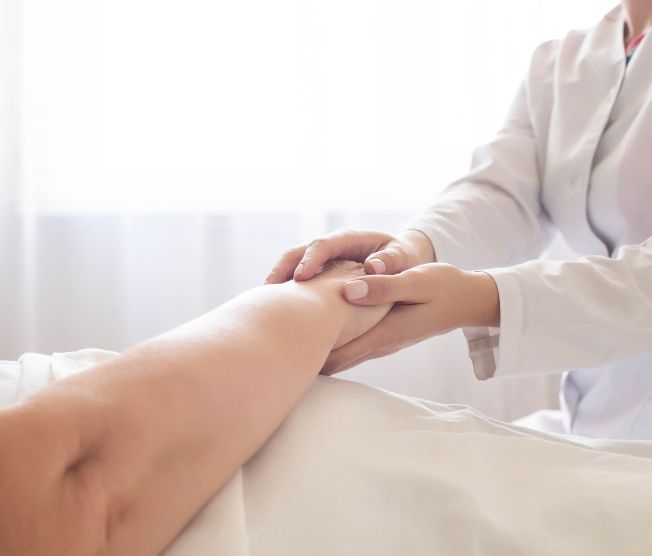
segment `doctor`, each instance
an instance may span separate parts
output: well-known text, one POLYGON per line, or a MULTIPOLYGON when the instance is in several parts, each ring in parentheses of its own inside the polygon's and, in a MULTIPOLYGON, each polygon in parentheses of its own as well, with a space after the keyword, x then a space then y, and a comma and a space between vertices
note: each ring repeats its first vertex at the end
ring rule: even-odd
POLYGON ((397 236, 371 231, 339 231, 284 253, 268 277, 268 283, 310 279, 327 260, 344 257, 363 261, 367 275, 344 284, 344 294, 351 303, 367 305, 390 302, 398 303, 379 324, 363 336, 332 352, 322 372, 331 374, 456 328, 463 328, 475 373, 479 379, 546 373, 562 373, 561 411, 535 413, 522 423, 545 430, 601 438, 652 439, 652 0, 624 0, 592 29, 569 32, 564 39, 544 43, 534 52, 529 70, 511 106, 504 125, 495 138, 475 151, 470 173, 447 187, 432 206, 413 218, 397 236), (557 229, 582 258, 570 261, 537 260, 557 229))

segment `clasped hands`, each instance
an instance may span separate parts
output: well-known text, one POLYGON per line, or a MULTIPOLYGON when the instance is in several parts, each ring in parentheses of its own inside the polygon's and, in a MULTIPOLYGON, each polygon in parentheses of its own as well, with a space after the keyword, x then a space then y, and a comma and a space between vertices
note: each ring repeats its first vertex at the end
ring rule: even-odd
POLYGON ((367 360, 388 355, 433 336, 464 326, 498 326, 500 322, 500 307, 497 285, 488 273, 473 271, 464 271, 448 264, 435 262, 435 253, 429 239, 419 231, 408 230, 394 236, 382 232, 341 230, 307 244, 290 249, 283 254, 266 279, 267 284, 281 283, 289 280, 304 281, 312 279, 329 260, 344 259, 364 263, 365 276, 356 277, 344 283, 342 295, 349 303, 366 306, 394 304, 392 308, 381 321, 368 331, 331 352, 321 372, 328 375, 343 371, 367 360))

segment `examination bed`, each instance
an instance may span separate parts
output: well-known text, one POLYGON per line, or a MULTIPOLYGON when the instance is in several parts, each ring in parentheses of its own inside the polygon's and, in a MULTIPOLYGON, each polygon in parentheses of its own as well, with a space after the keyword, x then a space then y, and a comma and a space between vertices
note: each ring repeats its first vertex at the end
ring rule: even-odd
MULTIPOLYGON (((196 516, 164 554, 168 556, 273 556, 520 555, 652 555, 652 443, 629 441, 594 441, 543 434, 487 418, 464 406, 445 405, 402 396, 365 385, 335 378, 320 377, 270 440, 230 480, 196 516)), ((16 362, 0 362, 0 405, 12 403, 45 386, 48 382, 83 370, 117 354, 106 350, 87 349, 69 353, 25 354, 16 362)))

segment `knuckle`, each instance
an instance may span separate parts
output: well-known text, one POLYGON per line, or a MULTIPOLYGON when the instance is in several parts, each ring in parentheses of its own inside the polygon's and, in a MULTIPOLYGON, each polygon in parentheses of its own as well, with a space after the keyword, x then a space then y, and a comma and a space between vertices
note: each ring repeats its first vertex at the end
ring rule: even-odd
POLYGON ((318 259, 323 259, 323 263, 332 256, 332 252, 336 245, 337 245, 333 237, 321 237, 313 240, 309 243, 306 252, 306 256, 316 257, 318 259))
POLYGON ((399 245, 390 245, 383 251, 387 256, 393 260, 393 262, 397 264, 402 263, 405 258, 406 253, 403 247, 399 245))
POLYGON ((417 266, 410 269, 406 273, 406 277, 409 285, 415 289, 422 289, 424 288, 431 289, 431 286, 435 285, 437 281, 436 273, 433 273, 431 268, 423 266, 417 266))
POLYGON ((325 238, 317 238, 315 239, 314 239, 308 244, 307 249, 313 251, 318 249, 323 245, 326 240, 325 238))
POLYGON ((416 286, 423 283, 427 278, 427 272, 422 268, 418 267, 414 267, 404 272, 403 276, 408 285, 412 286, 416 286))

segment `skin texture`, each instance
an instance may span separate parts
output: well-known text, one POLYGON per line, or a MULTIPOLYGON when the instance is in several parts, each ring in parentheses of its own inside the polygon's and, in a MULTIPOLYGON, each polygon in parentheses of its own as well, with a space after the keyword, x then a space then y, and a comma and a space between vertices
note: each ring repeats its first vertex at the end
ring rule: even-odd
POLYGON ((0 552, 3 556, 158 555, 230 476, 257 451, 289 413, 321 369, 329 352, 372 327, 389 309, 389 305, 356 308, 341 297, 341 286, 347 279, 364 274, 359 264, 341 263, 308 282, 259 287, 178 328, 140 344, 122 354, 83 373, 61 380, 19 405, 0 411, 0 552))

